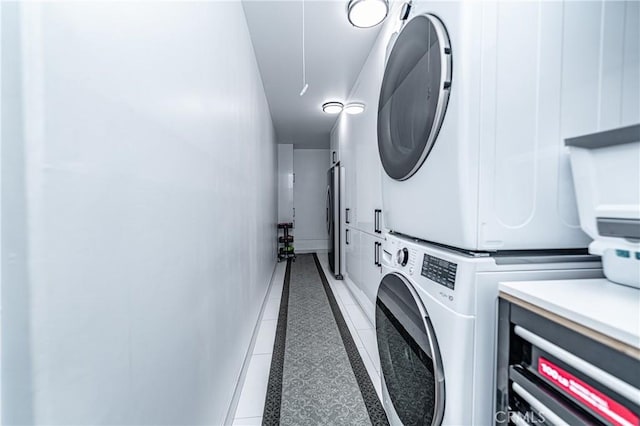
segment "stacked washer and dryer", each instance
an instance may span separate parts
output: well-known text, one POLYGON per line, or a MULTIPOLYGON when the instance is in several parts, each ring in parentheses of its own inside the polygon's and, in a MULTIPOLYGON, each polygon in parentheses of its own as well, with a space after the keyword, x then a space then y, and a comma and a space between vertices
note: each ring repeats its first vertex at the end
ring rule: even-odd
POLYGON ((493 408, 497 289, 499 281, 542 280, 602 277, 600 259, 587 254, 588 237, 580 229, 568 157, 562 139, 636 119, 638 112, 638 24, 640 8, 637 3, 561 2, 414 2, 407 20, 390 47, 381 88, 378 113, 378 147, 384 172, 382 186, 385 224, 389 230, 382 257, 382 277, 376 298, 376 331, 380 358, 384 405, 392 424, 419 425, 440 424, 463 425, 495 423, 493 408))

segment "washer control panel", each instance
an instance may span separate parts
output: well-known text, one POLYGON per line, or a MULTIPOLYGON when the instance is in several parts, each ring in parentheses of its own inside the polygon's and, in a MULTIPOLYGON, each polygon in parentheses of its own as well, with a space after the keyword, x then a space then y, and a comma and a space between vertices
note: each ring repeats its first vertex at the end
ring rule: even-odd
POLYGON ((455 283, 457 267, 457 264, 426 254, 424 254, 421 275, 452 290, 455 288, 455 283))

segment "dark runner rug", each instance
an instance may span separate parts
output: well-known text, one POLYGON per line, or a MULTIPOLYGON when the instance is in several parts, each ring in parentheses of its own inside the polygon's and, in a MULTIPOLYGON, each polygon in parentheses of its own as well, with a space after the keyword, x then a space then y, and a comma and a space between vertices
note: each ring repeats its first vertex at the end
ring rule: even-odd
POLYGON ((295 262, 288 261, 286 271, 263 417, 263 425, 388 425, 388 421, 369 376, 316 255, 298 255, 295 262))

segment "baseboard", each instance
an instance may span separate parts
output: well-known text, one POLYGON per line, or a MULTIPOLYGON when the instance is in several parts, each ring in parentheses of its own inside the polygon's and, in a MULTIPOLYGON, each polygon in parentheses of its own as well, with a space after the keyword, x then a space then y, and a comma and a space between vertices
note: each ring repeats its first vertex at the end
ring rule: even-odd
POLYGON ((274 284, 278 263, 275 263, 273 268, 272 275, 259 312, 256 323, 253 330, 249 346, 245 355, 240 373, 236 383, 231 401, 225 418, 224 425, 232 425, 235 417, 235 414, 244 382, 255 345, 264 313, 265 308, 268 301, 271 290, 274 284))

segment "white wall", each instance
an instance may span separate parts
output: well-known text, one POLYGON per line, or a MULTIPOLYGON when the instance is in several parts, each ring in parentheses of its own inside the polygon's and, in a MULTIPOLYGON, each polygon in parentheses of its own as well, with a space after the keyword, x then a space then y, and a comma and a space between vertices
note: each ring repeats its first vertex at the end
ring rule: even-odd
POLYGON ((328 250, 328 237, 326 227, 326 209, 327 171, 330 166, 328 160, 330 151, 326 149, 293 149, 293 167, 295 175, 294 192, 295 222, 294 237, 295 235, 294 248, 299 252, 322 250, 328 250))
POLYGON ((278 176, 278 223, 293 222, 293 164, 294 160, 293 151, 293 144, 277 144, 278 176))
POLYGON ((276 206, 276 155, 272 123, 240 2, 161 3, 75 3, 2 4, 2 228, 2 423, 80 424, 220 424, 224 420, 274 265, 276 206))

